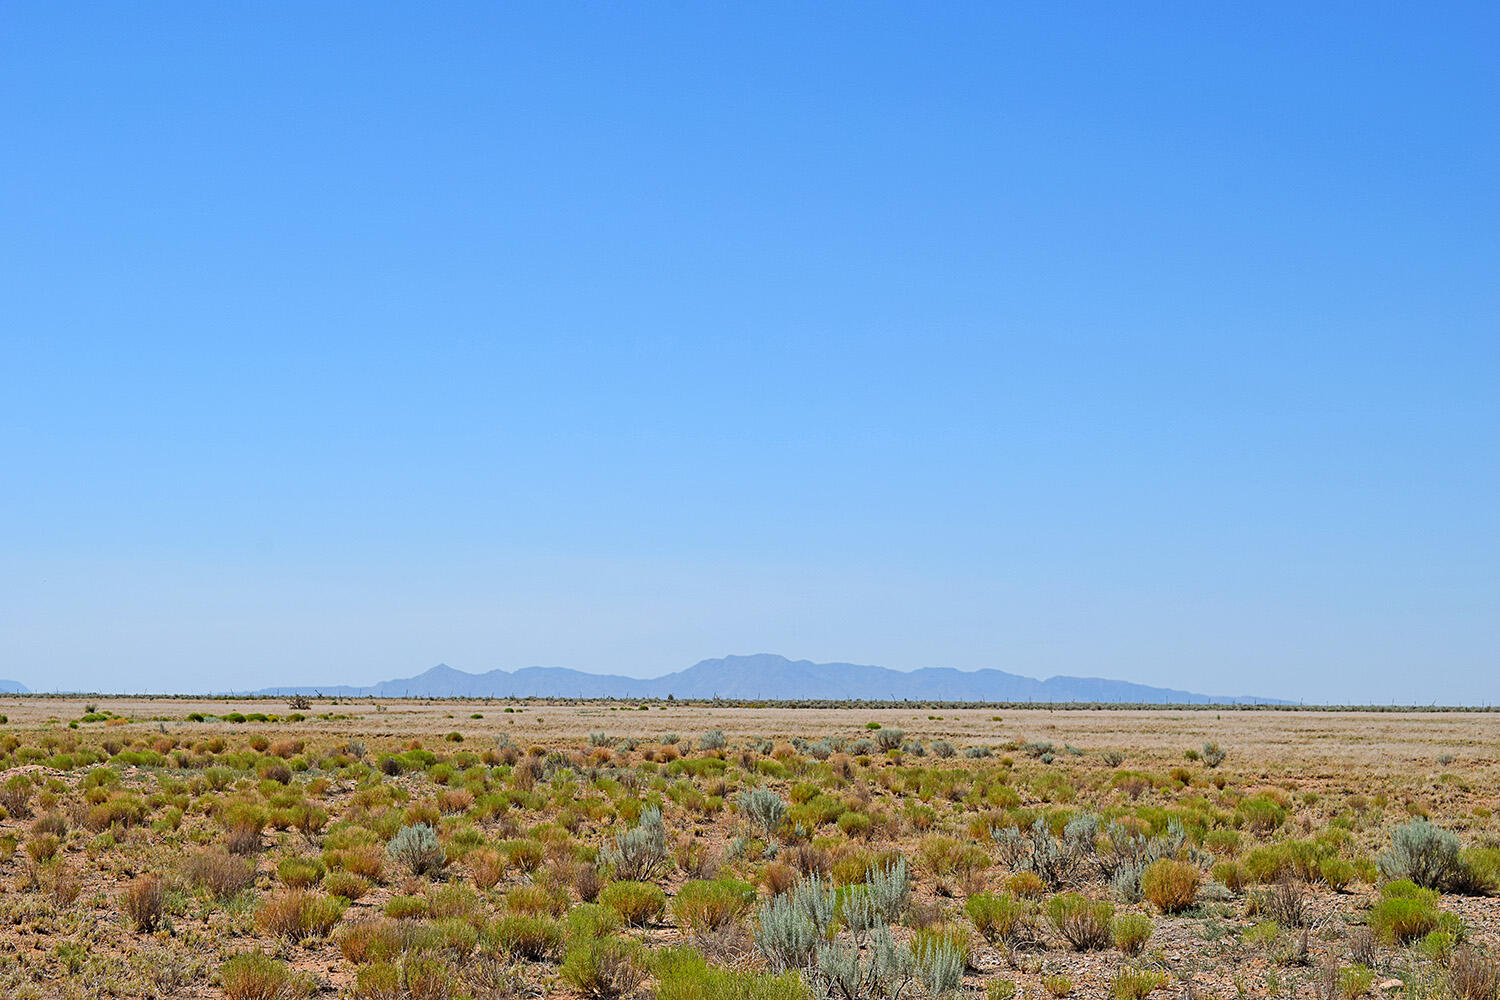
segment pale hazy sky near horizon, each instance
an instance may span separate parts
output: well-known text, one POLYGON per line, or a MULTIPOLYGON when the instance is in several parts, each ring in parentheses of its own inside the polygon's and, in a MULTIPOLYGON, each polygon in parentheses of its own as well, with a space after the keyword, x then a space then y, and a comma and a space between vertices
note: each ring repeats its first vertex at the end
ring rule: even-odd
POLYGON ((0 675, 40 689, 219 690, 286 683, 370 683, 445 663, 471 671, 541 664, 649 677, 734 651, 870 663, 1106 676, 1197 691, 1336 701, 1500 702, 1500 30, 1494 4, 192 4, 77 5, 14 1, 0 15, 0 675))

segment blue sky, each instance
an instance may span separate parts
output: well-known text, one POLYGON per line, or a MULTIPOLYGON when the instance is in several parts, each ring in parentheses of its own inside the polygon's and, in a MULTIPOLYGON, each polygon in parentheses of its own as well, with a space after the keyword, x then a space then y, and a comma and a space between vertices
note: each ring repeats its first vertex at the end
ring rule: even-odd
POLYGON ((1492 5, 441 4, 74 5, 9 3, 0 23, 0 468, 0 674, 34 686, 150 690, 373 681, 445 662, 469 670, 542 664, 650 676, 729 652, 773 651, 811 659, 1110 676, 1195 690, 1342 701, 1500 701, 1500 185, 1500 17, 1492 5))

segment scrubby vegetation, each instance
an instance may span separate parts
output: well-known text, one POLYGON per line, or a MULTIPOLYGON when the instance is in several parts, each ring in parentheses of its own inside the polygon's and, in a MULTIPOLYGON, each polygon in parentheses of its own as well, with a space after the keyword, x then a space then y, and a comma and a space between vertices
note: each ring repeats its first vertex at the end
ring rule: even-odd
POLYGON ((1222 737, 1147 755, 1131 745, 1081 750, 1064 728, 965 744, 923 736, 918 719, 869 719, 785 736, 737 735, 725 721, 645 738, 591 728, 521 743, 451 727, 527 709, 515 705, 479 712, 454 709, 438 731, 392 736, 392 726, 242 712, 145 719, 98 707, 35 725, 9 725, 0 740, 0 859, 2 863, 0 993, 21 998, 171 996, 271 1000, 320 995, 372 1000, 651 996, 659 1000, 938 1000, 949 997, 1367 996, 1399 986, 1404 997, 1498 1000, 1494 949, 1500 849, 1493 818, 1496 789, 1489 769, 1357 783, 1265 764, 1222 737))

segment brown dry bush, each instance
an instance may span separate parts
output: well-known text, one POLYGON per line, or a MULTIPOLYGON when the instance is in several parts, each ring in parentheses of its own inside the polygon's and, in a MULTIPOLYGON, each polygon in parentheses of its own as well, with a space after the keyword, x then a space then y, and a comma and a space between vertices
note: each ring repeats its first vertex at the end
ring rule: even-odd
POLYGON ((219 899, 229 899, 255 882, 255 865, 246 859, 218 849, 209 849, 191 856, 182 863, 182 876, 193 886, 204 890, 219 899))
POLYGON ((773 862, 765 866, 761 874, 761 882, 772 896, 778 896, 792 888, 797 881, 797 874, 786 865, 779 862, 773 862))
POLYGON ((158 927, 165 913, 166 895, 166 884, 160 877, 152 874, 146 874, 136 878, 120 895, 120 907, 136 931, 142 933, 150 933, 158 927))
POLYGON ((460 814, 466 812, 472 807, 474 800, 473 794, 466 789, 447 789, 439 794, 437 801, 437 808, 444 815, 460 814))
POLYGON ((83 891, 84 885, 83 879, 76 871, 58 864, 45 880, 46 891, 54 903, 61 907, 69 907, 74 905, 83 891))
POLYGON ((357 965, 388 961, 401 953, 401 930, 399 922, 385 917, 375 917, 351 921, 341 929, 338 939, 338 946, 344 958, 357 965))
POLYGON ((603 883, 598 867, 594 864, 581 864, 573 874, 573 885, 581 901, 587 903, 595 902, 602 887, 603 883))
POLYGON ((384 879, 385 853, 378 847, 370 845, 337 851, 330 851, 325 854, 325 860, 330 869, 342 870, 380 884, 384 879))
POLYGON ((283 739, 270 744, 267 751, 271 756, 287 759, 302 753, 306 745, 301 739, 283 739))
POLYGON ((1178 913, 1190 907, 1196 898, 1200 875, 1196 866, 1170 859, 1162 859, 1151 864, 1141 873, 1141 886, 1143 895, 1164 913, 1173 914, 1178 913))
POLYGON ((506 858, 502 853, 490 848, 480 848, 469 852, 464 856, 463 863, 468 870, 475 886, 481 890, 488 890, 497 884, 503 876, 506 868, 506 858))
POLYGON ((278 890, 264 902, 256 915, 257 925, 267 933, 293 942, 326 935, 339 920, 347 903, 338 897, 315 895, 299 889, 278 890))
POLYGON ((1493 1000, 1500 995, 1500 961, 1487 957, 1470 947, 1464 947, 1455 952, 1451 958, 1447 975, 1447 986, 1459 1000, 1493 1000))

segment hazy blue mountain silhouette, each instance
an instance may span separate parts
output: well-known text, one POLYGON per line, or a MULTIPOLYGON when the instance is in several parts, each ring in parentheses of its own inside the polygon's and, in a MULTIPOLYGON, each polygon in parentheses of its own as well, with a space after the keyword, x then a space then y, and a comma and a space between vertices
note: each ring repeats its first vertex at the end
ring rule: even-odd
POLYGON ((1209 695, 1100 678, 1058 676, 1043 681, 998 670, 962 671, 950 668, 926 668, 908 672, 859 664, 794 661, 773 653, 706 659, 687 669, 650 679, 596 674, 565 668, 536 667, 471 674, 441 664, 417 676, 385 681, 369 686, 283 686, 260 689, 256 695, 322 694, 332 696, 425 697, 564 697, 568 698, 651 697, 812 700, 861 700, 1212 703, 1288 703, 1263 697, 1209 695))
POLYGON ((0 680, 0 693, 21 694, 26 694, 31 693, 29 688, 19 682, 8 680, 0 680))

